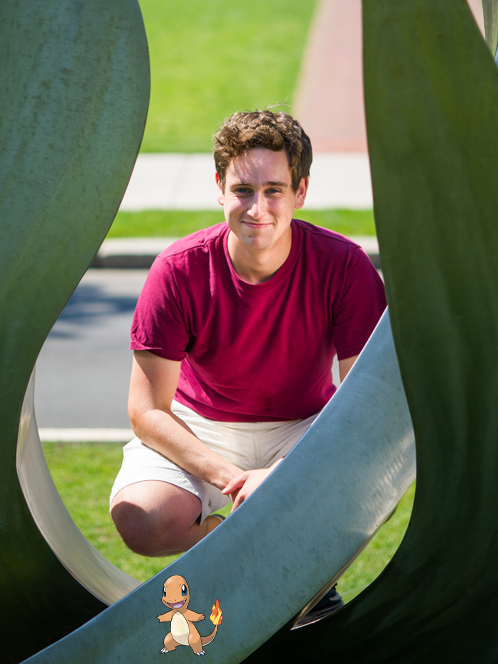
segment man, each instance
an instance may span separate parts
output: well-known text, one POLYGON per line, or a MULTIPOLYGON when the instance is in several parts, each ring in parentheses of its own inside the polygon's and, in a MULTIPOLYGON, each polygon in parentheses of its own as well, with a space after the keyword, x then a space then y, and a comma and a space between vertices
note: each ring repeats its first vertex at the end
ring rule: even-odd
POLYGON ((176 242, 156 258, 138 302, 132 328, 133 363, 128 413, 137 438, 125 447, 123 465, 111 494, 111 514, 127 546, 142 555, 157 556, 188 550, 221 522, 213 513, 232 499, 234 510, 255 490, 302 436, 335 391, 331 373, 332 359, 337 352, 341 381, 346 376, 385 308, 384 285, 361 248, 335 233, 292 218, 295 210, 305 205, 312 154, 311 143, 299 123, 286 113, 256 112, 233 114, 215 136, 214 150, 219 203, 223 206, 226 221, 176 242))

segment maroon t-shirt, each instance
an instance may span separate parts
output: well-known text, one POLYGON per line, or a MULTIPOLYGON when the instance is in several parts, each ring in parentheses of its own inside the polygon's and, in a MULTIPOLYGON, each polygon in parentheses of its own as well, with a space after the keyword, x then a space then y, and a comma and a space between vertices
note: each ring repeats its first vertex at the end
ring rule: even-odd
POLYGON ((270 280, 262 284, 250 284, 241 280, 234 270, 227 250, 228 226, 223 223, 198 232, 176 242, 159 255, 153 265, 139 299, 132 326, 131 349, 149 351, 169 360, 183 361, 175 399, 208 419, 223 421, 274 421, 305 418, 319 411, 328 401, 336 389, 332 382, 331 368, 334 355, 344 359, 358 354, 364 346, 385 308, 384 286, 368 257, 360 247, 338 234, 303 221, 293 220, 291 251, 286 261, 270 280))

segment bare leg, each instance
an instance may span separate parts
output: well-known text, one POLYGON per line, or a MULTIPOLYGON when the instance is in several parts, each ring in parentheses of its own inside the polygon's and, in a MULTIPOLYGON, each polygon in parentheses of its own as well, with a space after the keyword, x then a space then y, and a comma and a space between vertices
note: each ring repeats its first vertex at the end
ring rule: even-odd
POLYGON ((221 522, 213 517, 209 517, 200 525, 201 502, 196 496, 185 490, 168 483, 160 481, 143 481, 124 487, 115 497, 111 506, 111 515, 118 530, 128 547, 138 554, 149 556, 161 556, 175 554, 188 550, 215 528, 221 522))

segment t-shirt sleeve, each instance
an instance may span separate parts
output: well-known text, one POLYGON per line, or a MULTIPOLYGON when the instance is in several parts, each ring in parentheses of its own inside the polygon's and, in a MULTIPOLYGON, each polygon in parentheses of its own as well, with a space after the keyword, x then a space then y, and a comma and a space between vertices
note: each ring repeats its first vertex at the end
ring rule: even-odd
POLYGON ((339 361, 359 354, 363 348, 378 322, 386 306, 385 290, 381 278, 368 257, 361 248, 357 247, 352 253, 347 262, 340 296, 334 309, 333 315, 334 321, 333 338, 339 361))
POLYGON ((171 266, 165 258, 159 257, 154 261, 137 303, 131 329, 131 340, 130 349, 135 350, 147 350, 166 359, 181 361, 187 356, 187 349, 189 342, 189 333, 186 328, 185 321, 176 283, 171 266))

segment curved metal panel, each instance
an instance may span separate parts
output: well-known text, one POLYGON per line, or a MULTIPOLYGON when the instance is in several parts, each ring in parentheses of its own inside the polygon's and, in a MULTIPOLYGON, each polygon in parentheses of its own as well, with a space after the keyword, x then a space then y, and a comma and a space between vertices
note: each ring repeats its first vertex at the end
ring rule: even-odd
POLYGON ((20 483, 26 501, 37 527, 50 547, 62 564, 80 584, 101 601, 108 605, 117 601, 140 585, 137 581, 114 566, 91 545, 75 524, 61 499, 52 479, 42 451, 34 409, 34 395, 35 373, 32 374, 23 405, 19 434, 17 466, 20 483))
MULTIPOLYGON (((2 463, 0 473, 0 596, 2 603, 2 639, 0 645, 1 661, 16 662, 52 642, 97 613, 105 606, 85 589, 65 570, 40 534, 23 495, 16 470, 17 443, 22 404, 36 358, 49 331, 96 252, 114 218, 130 176, 143 133, 148 102, 149 78, 147 45, 139 8, 136 0, 80 0, 32 2, 28 0, 6 0, 0 4, 0 85, 2 92, 0 135, 0 236, 0 403, 2 463), (26 615, 34 618, 26 625, 26 615)), ((19 457, 22 471, 24 421, 21 425, 19 457)))
MULTIPOLYGON (((216 639, 205 649, 217 663, 239 662, 285 624, 332 579, 336 578, 364 546, 387 517, 415 477, 415 456, 413 432, 386 313, 345 381, 300 442, 255 493, 215 531, 158 575, 74 633, 29 660, 38 664, 71 661, 76 663, 117 661, 136 664, 148 662, 160 651, 167 628, 155 618, 161 611, 162 585, 169 576, 180 575, 188 580, 192 607, 205 612, 218 598, 224 615, 216 639)), ((193 655, 189 647, 175 650, 175 661, 189 661, 193 655)), ((202 635, 210 630, 207 626, 198 623, 202 635)))

